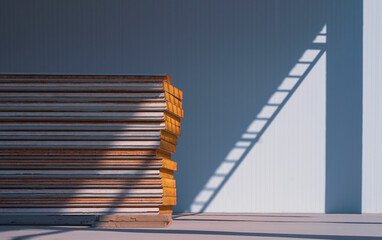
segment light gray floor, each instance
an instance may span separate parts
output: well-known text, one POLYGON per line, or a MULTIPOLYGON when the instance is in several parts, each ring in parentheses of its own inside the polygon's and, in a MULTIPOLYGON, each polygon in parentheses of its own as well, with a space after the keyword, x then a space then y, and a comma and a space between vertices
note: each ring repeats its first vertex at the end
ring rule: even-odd
POLYGON ((83 240, 112 239, 179 239, 183 240, 190 239, 290 239, 334 239, 345 240, 354 239, 367 240, 382 239, 382 215, 345 215, 303 214, 205 214, 190 214, 174 215, 174 221, 170 228, 164 229, 93 229, 86 227, 67 227, 59 226, 55 227, 39 226, 0 226, 0 240, 13 239, 11 240, 42 239, 46 240, 57 239, 83 240))

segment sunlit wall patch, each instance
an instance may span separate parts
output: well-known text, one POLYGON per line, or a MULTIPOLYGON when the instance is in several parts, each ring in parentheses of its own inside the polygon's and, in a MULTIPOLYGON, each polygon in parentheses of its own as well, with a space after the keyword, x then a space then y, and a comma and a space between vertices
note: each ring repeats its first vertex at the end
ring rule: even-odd
POLYGON ((313 41, 314 48, 306 49, 297 62, 291 69, 286 77, 282 81, 275 92, 271 96, 268 100, 266 105, 262 108, 255 118, 241 137, 235 144, 202 189, 195 198, 190 206, 190 212, 204 212, 208 206, 241 162, 248 152, 259 140, 266 129, 275 117, 310 71, 318 60, 325 52, 325 45, 321 44, 326 42, 326 37, 327 27, 325 24, 313 41))

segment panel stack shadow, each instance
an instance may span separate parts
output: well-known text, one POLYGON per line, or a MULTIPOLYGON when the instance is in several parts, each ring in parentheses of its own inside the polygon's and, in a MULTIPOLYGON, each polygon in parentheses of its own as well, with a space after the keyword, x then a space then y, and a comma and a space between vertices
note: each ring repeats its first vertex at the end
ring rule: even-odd
MULTIPOLYGON (((171 160, 171 153, 175 153, 177 138, 180 134, 180 120, 183 116, 182 101, 183 93, 171 85, 171 78, 167 75, 38 75, 2 74, 0 78, 0 186, 0 224, 21 224, 38 223, 38 219, 45 221, 53 216, 67 217, 68 221, 62 221, 70 225, 70 218, 87 215, 93 219, 86 223, 99 227, 165 227, 171 223, 172 206, 176 204, 176 191, 173 173, 177 168, 177 163, 171 160)), ((58 223, 56 218, 50 223, 58 223)))

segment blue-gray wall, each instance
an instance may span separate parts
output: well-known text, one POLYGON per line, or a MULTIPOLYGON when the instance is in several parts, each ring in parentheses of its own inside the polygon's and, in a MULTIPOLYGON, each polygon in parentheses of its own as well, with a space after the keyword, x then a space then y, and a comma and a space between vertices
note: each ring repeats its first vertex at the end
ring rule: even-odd
MULTIPOLYGON (((176 175, 178 196, 177 211, 188 211, 195 198, 235 143, 260 111, 305 50, 311 47, 312 40, 326 24, 328 29, 327 55, 326 132, 326 179, 326 183, 325 204, 326 212, 361 212, 362 94, 362 1, 250 0, 246 0, 142 1, 4 1, 0 3, 0 72, 35 73, 169 73, 173 79, 173 84, 184 91, 184 103, 185 117, 182 123, 182 132, 174 159, 178 162, 179 169, 176 175)), ((245 185, 251 188, 251 183, 246 181, 245 185)))

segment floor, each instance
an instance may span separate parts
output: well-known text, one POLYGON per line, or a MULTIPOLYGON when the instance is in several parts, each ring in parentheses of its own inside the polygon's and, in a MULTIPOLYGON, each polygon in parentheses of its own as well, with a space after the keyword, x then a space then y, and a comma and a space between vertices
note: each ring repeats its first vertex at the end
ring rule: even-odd
POLYGON ((192 239, 264 239, 268 240, 275 239, 332 239, 347 240, 351 239, 366 240, 382 239, 382 214, 376 215, 345 215, 303 214, 187 214, 174 215, 174 222, 168 229, 93 229, 88 227, 44 226, 0 226, 0 240, 25 240, 29 239, 38 240, 61 240, 65 239, 76 240, 83 240, 88 239, 92 240, 103 239, 111 240, 128 239, 153 239, 157 240, 164 239, 179 239, 183 240, 192 239))

